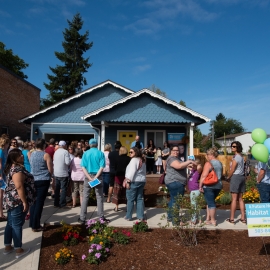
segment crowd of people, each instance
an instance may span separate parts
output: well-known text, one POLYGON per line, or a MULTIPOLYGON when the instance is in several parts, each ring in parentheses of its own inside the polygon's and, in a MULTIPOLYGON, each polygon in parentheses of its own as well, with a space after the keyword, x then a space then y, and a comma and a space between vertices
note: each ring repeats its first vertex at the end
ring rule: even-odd
MULTIPOLYGON (((207 205, 206 224, 216 226, 216 206, 215 199, 222 188, 222 165, 218 159, 218 152, 216 148, 210 148, 206 154, 207 161, 203 167, 199 159, 186 159, 184 144, 170 146, 166 141, 162 147, 156 147, 153 140, 149 140, 148 144, 145 148, 137 135, 129 150, 117 140, 114 145, 106 144, 103 151, 99 151, 97 139, 93 138, 88 141, 83 140, 68 142, 62 140, 57 142, 52 138, 47 142, 43 139, 23 142, 18 138, 9 139, 8 135, 1 135, 0 140, 0 179, 2 184, 0 194, 0 218, 7 221, 4 238, 5 249, 3 254, 8 254, 15 250, 17 259, 31 251, 22 248, 22 226, 29 218, 29 226, 33 232, 39 232, 46 229, 40 224, 44 203, 49 190, 54 201, 54 207, 64 209, 78 206, 77 198, 79 197, 80 210, 78 222, 84 224, 87 217, 87 209, 91 188, 95 190, 98 217, 105 222, 110 222, 104 215, 104 203, 115 203, 114 211, 118 213, 120 204, 127 204, 125 219, 131 221, 134 207, 136 203, 136 219, 144 220, 144 201, 143 192, 146 182, 146 175, 154 172, 154 165, 157 169, 155 173, 160 174, 162 170, 166 172, 165 179, 165 184, 170 194, 170 200, 168 206, 167 220, 172 223, 181 222, 180 217, 174 218, 171 211, 175 203, 176 196, 180 195, 184 196, 187 184, 190 194, 191 203, 196 209, 196 199, 200 194, 204 195, 207 205), (213 169, 219 180, 213 185, 205 185, 204 180, 213 169), (72 205, 68 207, 67 200, 71 196, 72 205), (7 211, 7 218, 3 212, 3 206, 7 211)), ((240 142, 234 141, 231 145, 234 154, 227 179, 230 183, 230 191, 232 195, 232 199, 230 216, 226 221, 233 225, 235 221, 236 202, 239 201, 241 213, 240 221, 246 225, 244 205, 242 196, 245 191, 244 160, 241 154, 242 147, 240 142)), ((270 186, 270 159, 268 165, 258 163, 258 186, 264 201, 270 202, 270 190, 265 188, 270 186)), ((190 221, 194 225, 198 222, 202 222, 195 213, 190 221)))

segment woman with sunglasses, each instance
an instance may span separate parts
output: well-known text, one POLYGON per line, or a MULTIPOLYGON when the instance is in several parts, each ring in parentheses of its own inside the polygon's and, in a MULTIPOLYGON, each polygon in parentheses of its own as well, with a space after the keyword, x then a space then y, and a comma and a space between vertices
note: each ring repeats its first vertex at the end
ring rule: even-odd
POLYGON ((231 209, 230 218, 226 219, 227 222, 233 225, 235 224, 234 218, 236 209, 237 201, 239 201, 240 210, 241 214, 240 222, 241 222, 246 225, 245 212, 245 205, 242 197, 244 192, 246 188, 245 184, 244 165, 244 160, 241 154, 243 147, 242 149, 242 144, 238 141, 233 141, 231 144, 231 148, 233 153, 235 154, 232 159, 232 161, 230 165, 230 170, 226 181, 230 181, 230 191, 232 196, 231 209))
POLYGON ((127 210, 125 218, 126 220, 131 221, 132 219, 132 214, 135 201, 136 203, 137 219, 143 220, 144 214, 144 201, 143 192, 146 181, 146 169, 145 160, 143 159, 141 151, 137 147, 132 147, 129 152, 131 159, 126 169, 125 175, 126 185, 127 210))

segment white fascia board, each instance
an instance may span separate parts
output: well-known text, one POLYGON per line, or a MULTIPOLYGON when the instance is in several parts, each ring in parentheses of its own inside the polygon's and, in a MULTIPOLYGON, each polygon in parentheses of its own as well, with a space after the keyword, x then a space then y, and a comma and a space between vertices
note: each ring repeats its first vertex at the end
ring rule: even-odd
POLYGON ((89 93, 98 88, 100 88, 106 85, 106 84, 110 84, 117 88, 118 88, 130 94, 132 94, 135 92, 131 90, 120 85, 109 80, 106 81, 93 87, 92 87, 87 90, 84 91, 70 97, 49 107, 40 111, 36 113, 19 120, 17 121, 20 123, 21 123, 28 119, 33 118, 38 115, 44 113, 49 110, 57 107, 62 104, 66 103, 73 99, 78 98, 83 95, 89 93))
POLYGON ((110 109, 119 104, 124 103, 129 100, 133 98, 137 97, 144 93, 147 93, 151 95, 152 97, 157 98, 165 102, 166 103, 174 106, 181 110, 185 111, 191 114, 196 117, 198 117, 206 121, 206 122, 210 122, 211 119, 207 118, 207 117, 192 110, 175 102, 164 97, 160 95, 155 93, 152 91, 148 89, 143 89, 130 95, 117 101, 110 104, 97 110, 85 115, 80 118, 84 120, 87 118, 91 116, 96 115, 106 110, 110 109))

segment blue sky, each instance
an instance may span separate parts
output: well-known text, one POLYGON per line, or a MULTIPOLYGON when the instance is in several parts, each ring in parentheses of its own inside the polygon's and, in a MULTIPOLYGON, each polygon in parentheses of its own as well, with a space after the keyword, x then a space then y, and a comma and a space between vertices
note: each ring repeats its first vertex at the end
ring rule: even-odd
MULTIPOLYGON (((54 67, 60 63, 54 55, 55 51, 62 52, 63 30, 68 27, 67 19, 72 20, 76 12, 80 13, 84 21, 82 33, 89 29, 89 41, 93 41, 93 47, 85 54, 93 65, 85 75, 88 84, 84 89, 109 79, 136 91, 154 85, 167 93, 168 98, 177 101, 184 100, 188 107, 212 119, 221 112, 227 117, 239 120, 248 132, 259 126, 270 134, 270 17, 270 0, 151 0, 145 1, 103 0, 0 0, 0 39, 6 46, 30 64, 24 71, 28 76, 28 81, 41 89, 41 98, 49 93, 42 84, 48 81, 49 66, 54 67)), ((199 126, 204 134, 208 133, 209 123, 199 126)))

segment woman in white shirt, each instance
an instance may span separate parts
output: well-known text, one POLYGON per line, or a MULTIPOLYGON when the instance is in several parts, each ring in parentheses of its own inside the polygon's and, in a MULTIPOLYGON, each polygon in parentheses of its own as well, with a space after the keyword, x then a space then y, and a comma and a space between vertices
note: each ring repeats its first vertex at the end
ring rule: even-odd
POLYGON ((143 192, 146 181, 146 169, 145 160, 143 159, 141 151, 137 147, 132 147, 129 152, 131 160, 126 169, 125 178, 126 182, 127 182, 126 186, 127 208, 127 212, 125 218, 126 220, 131 221, 132 219, 132 214, 135 201, 136 203, 137 219, 143 220, 144 214, 144 201, 143 192))

